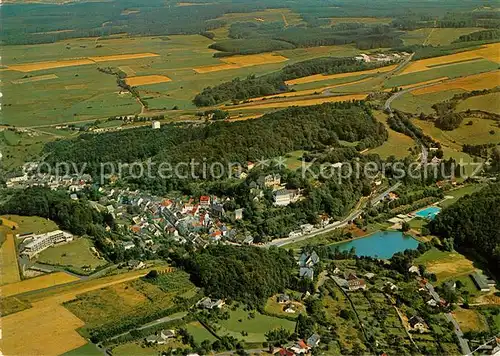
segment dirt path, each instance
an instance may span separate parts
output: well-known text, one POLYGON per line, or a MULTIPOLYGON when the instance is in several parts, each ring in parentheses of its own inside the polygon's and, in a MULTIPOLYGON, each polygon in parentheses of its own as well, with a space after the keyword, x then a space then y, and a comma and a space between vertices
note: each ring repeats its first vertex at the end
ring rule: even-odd
POLYGON ((287 26, 288 28, 289 24, 287 20, 285 15, 283 14, 285 13, 281 13, 282 18, 286 28, 287 26))

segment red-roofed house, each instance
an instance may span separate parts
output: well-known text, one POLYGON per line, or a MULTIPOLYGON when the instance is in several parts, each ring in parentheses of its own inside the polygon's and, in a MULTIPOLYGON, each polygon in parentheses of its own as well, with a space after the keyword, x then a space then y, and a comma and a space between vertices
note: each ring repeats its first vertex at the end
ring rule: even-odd
POLYGON ((211 202, 210 196, 201 196, 200 199, 200 206, 204 207, 208 207, 210 206, 210 202, 211 202))

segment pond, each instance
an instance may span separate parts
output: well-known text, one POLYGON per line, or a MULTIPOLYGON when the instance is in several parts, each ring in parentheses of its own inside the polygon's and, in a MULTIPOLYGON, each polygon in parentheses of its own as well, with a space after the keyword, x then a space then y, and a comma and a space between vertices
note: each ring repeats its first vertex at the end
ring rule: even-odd
POLYGON ((347 251, 354 247, 357 256, 365 256, 384 259, 388 259, 398 252, 402 252, 407 249, 416 249, 420 243, 413 238, 398 231, 380 231, 365 237, 342 243, 332 245, 332 249, 338 247, 342 251, 347 251))

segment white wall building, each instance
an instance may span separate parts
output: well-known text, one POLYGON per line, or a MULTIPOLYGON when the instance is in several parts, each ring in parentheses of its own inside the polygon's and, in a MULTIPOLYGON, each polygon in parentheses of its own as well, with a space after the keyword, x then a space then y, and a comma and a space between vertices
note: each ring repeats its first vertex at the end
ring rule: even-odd
POLYGON ((152 124, 152 128, 155 129, 160 129, 161 125, 159 121, 153 121, 152 124))
POLYGON ((68 242, 73 239, 73 235, 69 233, 60 230, 56 230, 51 232, 39 235, 35 235, 32 240, 24 248, 22 254, 27 256, 31 258, 41 252, 47 248, 52 246, 55 244, 63 242, 68 242))

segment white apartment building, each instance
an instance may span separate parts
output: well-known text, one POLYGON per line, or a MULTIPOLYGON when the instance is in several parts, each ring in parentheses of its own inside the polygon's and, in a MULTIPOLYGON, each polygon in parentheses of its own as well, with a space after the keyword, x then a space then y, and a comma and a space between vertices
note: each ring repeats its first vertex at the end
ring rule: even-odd
POLYGON ((69 233, 60 230, 56 230, 51 232, 39 235, 35 235, 32 239, 24 248, 22 254, 27 256, 31 258, 51 246, 58 243, 71 241, 73 239, 73 235, 69 233))

